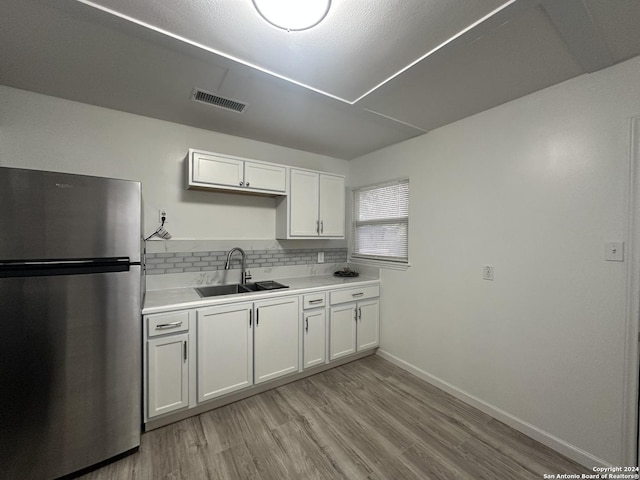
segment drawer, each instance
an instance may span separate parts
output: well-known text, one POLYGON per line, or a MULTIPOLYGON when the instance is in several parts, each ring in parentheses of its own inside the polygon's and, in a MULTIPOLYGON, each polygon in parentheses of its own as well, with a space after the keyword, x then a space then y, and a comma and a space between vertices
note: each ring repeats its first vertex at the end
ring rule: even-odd
POLYGON ((308 309, 320 307, 324 307, 326 303, 326 297, 324 292, 319 293, 303 295, 303 309, 307 310, 308 309))
POLYGON ((353 302, 366 299, 379 297, 380 293, 379 285, 373 285, 375 286, 370 286, 337 290, 330 292, 330 304, 332 305, 349 302, 353 302))
POLYGON ((189 315, 187 311, 182 311, 163 314, 151 315, 147 316, 148 326, 148 336, 151 337, 170 333, 174 333, 188 331, 189 327, 189 315))

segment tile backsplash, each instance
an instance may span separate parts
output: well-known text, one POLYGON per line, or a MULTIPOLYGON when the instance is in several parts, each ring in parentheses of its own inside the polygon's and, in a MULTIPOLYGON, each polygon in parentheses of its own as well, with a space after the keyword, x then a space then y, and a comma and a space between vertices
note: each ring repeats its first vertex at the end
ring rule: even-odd
MULTIPOLYGON (((146 275, 158 275, 178 273, 215 271, 223 270, 227 255, 227 251, 215 250, 217 251, 194 251, 150 253, 146 253, 146 275)), ((314 249, 288 249, 246 250, 246 268, 263 268, 283 266, 318 264, 318 252, 324 252, 324 263, 332 264, 337 263, 345 263, 347 259, 347 248, 318 248, 314 249)), ((231 267, 235 269, 240 268, 241 258, 239 253, 234 253, 232 260, 231 267)))

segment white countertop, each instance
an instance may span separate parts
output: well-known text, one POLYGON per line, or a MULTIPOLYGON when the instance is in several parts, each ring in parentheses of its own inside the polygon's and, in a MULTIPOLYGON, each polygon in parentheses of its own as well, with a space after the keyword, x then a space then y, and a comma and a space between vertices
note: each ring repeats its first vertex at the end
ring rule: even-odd
POLYGON ((324 276, 313 276, 278 279, 272 280, 290 287, 285 289, 244 293, 202 298, 193 287, 146 291, 142 314, 148 314, 157 313, 181 309, 209 306, 224 303, 260 300, 293 294, 305 293, 307 291, 318 291, 348 285, 374 284, 379 282, 379 278, 363 276, 347 278, 342 278, 329 275, 324 276))

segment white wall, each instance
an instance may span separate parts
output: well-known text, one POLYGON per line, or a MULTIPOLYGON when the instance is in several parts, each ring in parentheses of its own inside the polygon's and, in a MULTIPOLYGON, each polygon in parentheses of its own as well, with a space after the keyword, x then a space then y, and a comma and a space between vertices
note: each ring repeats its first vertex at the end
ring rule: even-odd
POLYGON ((350 182, 357 186, 405 176, 410 177, 410 268, 406 271, 383 270, 381 349, 433 379, 448 383, 460 396, 468 395, 529 432, 582 460, 623 464, 623 384, 627 263, 604 262, 604 241, 628 239, 630 144, 631 117, 640 114, 640 58, 597 73, 583 76, 441 128, 416 138, 351 161, 350 182), (495 265, 495 282, 482 280, 482 265, 495 265))
POLYGON ((275 239, 275 199, 266 197, 185 190, 184 161, 189 147, 343 174, 349 169, 347 161, 195 128, 15 89, 0 85, 0 166, 7 166, 68 172, 142 181, 145 206, 145 231, 151 233, 158 226, 158 209, 166 209, 168 216, 167 228, 175 238, 193 239, 275 239))

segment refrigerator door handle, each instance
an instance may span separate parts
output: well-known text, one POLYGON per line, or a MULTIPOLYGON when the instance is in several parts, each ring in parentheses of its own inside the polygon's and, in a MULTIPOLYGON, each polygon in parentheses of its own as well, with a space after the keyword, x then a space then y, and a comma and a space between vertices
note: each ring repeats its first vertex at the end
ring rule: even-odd
POLYGON ((131 263, 128 257, 114 257, 110 258, 84 259, 36 260, 0 261, 0 278, 64 275, 71 275, 97 273, 125 272, 130 270, 131 263))

